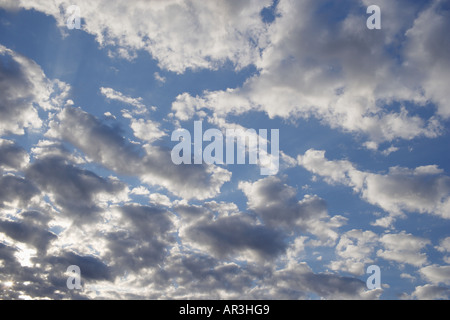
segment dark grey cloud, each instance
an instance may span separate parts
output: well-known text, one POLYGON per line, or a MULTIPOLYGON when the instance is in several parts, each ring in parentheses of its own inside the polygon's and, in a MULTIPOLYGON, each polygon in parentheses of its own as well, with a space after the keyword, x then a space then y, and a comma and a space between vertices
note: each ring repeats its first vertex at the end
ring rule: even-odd
POLYGON ((107 251, 104 257, 115 269, 118 274, 122 274, 129 271, 136 272, 144 268, 157 267, 159 263, 162 263, 168 254, 169 247, 175 240, 171 233, 173 224, 170 217, 170 213, 164 210, 154 207, 131 205, 126 205, 117 209, 121 212, 120 227, 117 231, 107 233, 104 237, 107 242, 107 251))
MULTIPOLYGON (((73 252, 66 252, 59 256, 52 256, 47 258, 46 261, 51 265, 53 269, 55 274, 59 273, 64 274, 69 266, 75 265, 80 267, 81 275, 81 279, 98 281, 103 280, 112 280, 112 276, 110 268, 101 260, 95 256, 85 255, 80 255, 73 252)), ((64 280, 64 287, 66 285, 67 276, 61 276, 64 280)))
POLYGON ((21 221, 17 222, 11 221, 0 220, 0 232, 4 233, 11 238, 17 241, 25 243, 36 248, 42 253, 46 251, 48 246, 52 240, 57 239, 56 235, 44 229, 40 226, 29 222, 21 221))
POLYGON ((18 170, 23 168, 28 159, 28 153, 22 148, 16 144, 12 141, 4 140, 0 140, 0 173, 4 170, 13 169, 18 170))
POLYGON ((261 259, 273 259, 284 252, 286 248, 286 244, 284 241, 284 234, 278 230, 272 229, 262 225, 256 225, 243 217, 235 216, 217 219, 216 221, 206 219, 198 222, 185 230, 183 236, 185 240, 193 241, 202 246, 205 246, 212 255, 223 258, 237 254, 242 254, 248 251, 255 253, 261 259))
POLYGON ((81 169, 71 164, 60 158, 54 157, 39 160, 33 163, 26 171, 27 178, 32 181, 41 188, 41 190, 54 196, 56 204, 61 207, 62 214, 72 217, 79 222, 85 222, 96 217, 94 215, 102 210, 97 204, 95 196, 101 193, 107 193, 113 195, 122 191, 126 187, 123 183, 108 179, 101 178, 92 172, 87 170, 81 169))
POLYGON ((368 291, 365 282, 355 278, 345 277, 335 274, 315 273, 305 264, 300 264, 295 267, 284 269, 276 272, 271 280, 273 283, 274 294, 281 299, 300 299, 311 298, 311 293, 326 299, 376 299, 381 293, 381 289, 377 290, 368 291))
POLYGON ((5 203, 9 203, 13 202, 18 201, 19 206, 27 206, 31 198, 39 194, 40 192, 37 187, 28 180, 21 177, 14 176, 10 175, 0 177, 0 208, 4 207, 5 203))

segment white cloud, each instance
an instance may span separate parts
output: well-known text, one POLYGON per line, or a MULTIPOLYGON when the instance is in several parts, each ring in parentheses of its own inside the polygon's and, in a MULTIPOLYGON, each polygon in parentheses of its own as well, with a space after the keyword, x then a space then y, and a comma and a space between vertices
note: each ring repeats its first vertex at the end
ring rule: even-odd
POLYGON ((429 281, 434 284, 439 284, 441 283, 446 285, 450 285, 450 266, 446 266, 430 265, 432 266, 427 266, 420 269, 420 272, 423 277, 429 281))
POLYGON ((134 106, 139 109, 141 108, 145 108, 145 105, 143 104, 143 100, 141 97, 135 98, 130 97, 125 95, 122 93, 111 88, 100 87, 101 92, 107 99, 111 100, 115 100, 123 103, 126 104, 134 106))
MULTIPOLYGON (((396 22, 387 22, 382 33, 374 33, 366 28, 365 16, 350 10, 338 21, 327 19, 326 14, 318 14, 324 1, 305 1, 281 0, 277 7, 277 17, 267 30, 267 46, 262 47, 261 58, 255 61, 260 72, 246 81, 243 87, 212 92, 206 91, 201 96, 193 97, 186 94, 180 95, 172 106, 176 116, 183 120, 205 107, 221 116, 229 114, 240 114, 250 111, 265 111, 269 117, 289 119, 315 117, 332 128, 356 134, 364 134, 370 143, 375 144, 400 138, 407 140, 422 136, 433 138, 442 133, 442 126, 437 114, 427 118, 416 115, 416 111, 424 108, 427 102, 431 101, 446 109, 448 99, 434 99, 433 90, 439 88, 441 93, 449 70, 446 63, 440 61, 435 73, 420 74, 413 65, 434 65, 433 57, 420 55, 420 63, 414 63, 408 50, 391 53, 389 47, 407 45, 417 33, 419 38, 416 42, 421 44, 431 32, 424 29, 420 21, 429 21, 420 16, 405 40, 403 34, 407 31, 420 8, 408 2, 400 4, 384 3, 384 7, 389 7, 388 15, 396 22), (431 82, 432 90, 422 90, 431 82), (400 40, 407 43, 394 43, 400 40)), ((433 36, 437 42, 449 43, 445 35, 447 19, 430 9, 439 33, 433 36)), ((436 46, 441 55, 446 49, 436 46)))
POLYGON ((144 186, 140 186, 131 190, 131 194, 138 195, 149 195, 150 193, 150 191, 146 188, 144 186))
POLYGON ((131 127, 134 133, 135 137, 147 142, 151 143, 167 135, 162 129, 161 131, 160 124, 156 122, 151 120, 137 119, 132 118, 130 127, 131 127))
POLYGON ((437 104, 439 114, 446 118, 450 118, 450 94, 446 84, 450 82, 450 62, 448 58, 448 53, 450 49, 450 41, 448 35, 448 31, 450 28, 450 20, 448 17, 448 9, 445 1, 433 1, 431 5, 425 10, 419 14, 412 27, 406 33, 407 40, 405 48, 408 66, 415 70, 421 77, 421 84, 427 96, 437 104))
POLYGON ((414 291, 410 296, 405 294, 404 298, 408 299, 429 300, 437 300, 439 299, 444 300, 448 300, 450 297, 450 289, 445 287, 441 287, 428 284, 427 284, 423 286, 417 286, 414 291))
POLYGON ((381 237, 379 241, 385 248, 377 251, 377 255, 387 260, 391 260, 400 263, 406 263, 418 267, 422 266, 428 262, 426 253, 421 252, 431 241, 403 232, 398 234, 386 234, 381 237))
POLYGON ((170 207, 172 206, 172 202, 171 202, 170 198, 163 194, 157 193, 153 193, 149 195, 150 203, 163 206, 170 207))
MULTIPOLYGON (((260 16, 260 10, 271 4, 271 0, 230 1, 201 1, 179 0, 154 1, 136 0, 132 5, 126 5, 121 1, 98 1, 94 3, 86 0, 81 0, 76 3, 80 8, 83 21, 82 29, 95 36, 98 43, 103 46, 112 46, 110 55, 133 60, 138 50, 146 50, 158 61, 161 68, 180 73, 189 68, 193 69, 206 68, 215 69, 229 60, 239 69, 255 62, 259 54, 258 42, 264 44, 260 39, 266 28, 260 16)), ((12 1, 2 2, 3 7, 19 7, 38 10, 55 17, 60 27, 65 29, 65 10, 73 3, 63 0, 45 3, 40 0, 12 1)))
POLYGON ((354 229, 342 234, 336 248, 336 252, 338 259, 330 263, 330 268, 333 270, 339 270, 351 273, 357 275, 362 275, 366 272, 365 268, 368 264, 373 262, 373 254, 377 243, 379 239, 378 235, 371 231, 363 231, 354 229))
MULTIPOLYGON (((325 181, 331 184, 342 184, 353 188, 355 192, 359 193, 364 200, 380 207, 394 216, 400 216, 406 211, 433 214, 445 219, 449 219, 450 197, 450 177, 444 175, 442 170, 434 165, 424 166, 413 169, 394 167, 390 168, 388 174, 378 174, 359 170, 348 160, 326 160, 324 151, 310 149, 303 155, 298 156, 299 164, 312 173, 324 177, 325 181)), ((378 221, 374 224, 381 226, 386 226, 393 222, 392 217, 385 221, 378 221)))

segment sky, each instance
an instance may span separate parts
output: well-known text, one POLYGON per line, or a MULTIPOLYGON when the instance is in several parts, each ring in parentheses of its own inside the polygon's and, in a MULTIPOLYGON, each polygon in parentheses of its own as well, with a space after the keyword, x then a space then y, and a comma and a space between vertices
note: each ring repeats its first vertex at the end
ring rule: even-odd
MULTIPOLYGON (((31 0, 0 0, 0 299, 450 299, 450 89, 450 1, 441 0, 418 1, 360 0, 245 0, 202 1, 192 0, 143 1, 31 0), (170 153, 179 141, 173 141, 172 134, 182 128, 194 135, 194 122, 202 121, 203 129, 217 129, 224 134, 229 129, 279 130, 279 165, 276 174, 261 175, 262 164, 174 164, 170 153), (381 11, 381 29, 367 28, 368 6, 377 5, 381 11), (380 266, 381 288, 369 289, 367 267, 380 266), (69 289, 69 265, 79 266, 82 289, 69 289), (67 27, 71 4, 79 7, 80 29, 67 27)), ((268 145, 275 145, 269 134, 268 145)))

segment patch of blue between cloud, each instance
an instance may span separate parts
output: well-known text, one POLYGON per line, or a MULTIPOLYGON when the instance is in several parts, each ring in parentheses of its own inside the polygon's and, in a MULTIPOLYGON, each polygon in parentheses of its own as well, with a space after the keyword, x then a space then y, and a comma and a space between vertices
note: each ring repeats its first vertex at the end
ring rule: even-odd
POLYGON ((279 15, 276 14, 276 8, 279 2, 279 0, 274 0, 271 6, 263 8, 260 14, 264 23, 271 24, 279 15))

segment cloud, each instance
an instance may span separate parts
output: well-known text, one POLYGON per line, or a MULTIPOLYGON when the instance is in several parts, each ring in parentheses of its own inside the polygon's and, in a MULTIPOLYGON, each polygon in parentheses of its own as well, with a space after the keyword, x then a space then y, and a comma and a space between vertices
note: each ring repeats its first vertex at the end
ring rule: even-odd
POLYGON ((136 119, 131 119, 131 127, 133 131, 135 136, 143 141, 151 143, 162 138, 163 137, 168 135, 160 129, 160 125, 152 120, 136 119))
POLYGON ((156 80, 161 83, 165 83, 166 82, 166 78, 162 76, 157 72, 155 72, 154 75, 155 80, 156 80))
POLYGON ((313 272, 306 263, 302 263, 290 268, 277 271, 271 280, 274 282, 272 287, 263 287, 262 290, 268 290, 265 295, 268 297, 272 295, 279 297, 278 299, 307 299, 311 293, 326 299, 355 299, 359 300, 364 299, 376 299, 381 295, 381 290, 374 290, 368 291, 364 282, 353 278, 340 276, 333 274, 318 274, 313 272))
POLYGON ((165 257, 168 253, 168 245, 175 240, 169 232, 172 228, 171 216, 167 211, 154 207, 135 205, 128 205, 115 208, 120 215, 116 222, 118 227, 105 234, 106 248, 104 255, 105 261, 110 261, 110 265, 115 269, 115 275, 123 274, 123 272, 137 272, 144 268, 157 267, 158 263, 162 263, 165 257))
MULTIPOLYGON (((55 256, 47 258, 47 262, 52 265, 53 270, 57 270, 64 274, 66 271, 68 266, 75 265, 80 267, 81 274, 81 278, 87 280, 111 280, 111 273, 110 268, 97 258, 93 256, 82 256, 72 252, 66 252, 59 256, 55 256)), ((64 276, 61 274, 62 277, 66 280, 68 276, 64 276)))
MULTIPOLYGON (((354 1, 355 6, 334 6, 333 18, 327 8, 327 1, 284 1, 279 2, 276 8, 276 20, 267 28, 266 45, 261 47, 261 57, 254 62, 260 72, 247 80, 242 87, 218 91, 206 91, 201 95, 193 97, 186 92, 178 96, 172 107, 176 116, 183 120, 202 109, 208 109, 220 116, 241 114, 252 111, 265 112, 271 118, 278 117, 290 119, 315 117, 331 128, 367 137, 368 141, 376 144, 397 139, 410 140, 417 137, 435 138, 442 133, 441 113, 426 117, 417 115, 419 110, 434 108, 426 105, 430 102, 437 104, 439 109, 447 108, 449 100, 435 98, 434 90, 445 93, 442 87, 449 69, 447 63, 439 62, 432 74, 426 66, 424 73, 417 71, 415 65, 431 66, 436 60, 431 56, 423 55, 420 46, 429 34, 434 41, 448 43, 444 30, 448 29, 444 11, 435 11, 436 6, 422 13, 420 5, 404 1, 398 4, 384 3, 385 11, 396 22, 387 22, 381 33, 366 29, 365 15, 355 9, 360 7, 359 1, 354 1), (419 61, 410 57, 411 50, 401 49, 411 44, 412 48, 419 47, 419 61), (431 27, 424 22, 436 17, 431 27), (410 31, 412 21, 416 22, 410 31), (435 36, 431 31, 439 31, 435 36)), ((437 46, 439 52, 445 52, 445 47, 437 46)))
POLYGON ((434 1, 428 8, 420 13, 412 26, 406 33, 407 43, 406 41, 405 51, 408 58, 408 65, 412 68, 420 75, 422 80, 421 84, 426 94, 431 100, 436 102, 438 109, 438 114, 448 119, 450 116, 450 96, 445 84, 450 81, 449 73, 450 69, 450 62, 447 58, 450 47, 450 41, 447 34, 450 29, 450 23, 449 19, 450 15, 447 5, 444 1, 434 1))
POLYGON ((373 254, 379 238, 374 232, 368 230, 366 231, 353 229, 341 235, 335 250, 338 257, 338 259, 330 263, 330 268, 335 271, 339 270, 351 273, 357 275, 362 275, 366 273, 365 267, 369 264, 373 262, 373 254))
POLYGON ((416 287, 414 292, 409 296, 410 295, 404 295, 403 298, 407 299, 430 300, 448 300, 450 296, 450 289, 445 287, 441 287, 428 284, 427 284, 423 286, 418 286, 416 287))
POLYGON ((26 206, 30 204, 32 199, 40 194, 39 189, 32 183, 28 180, 21 177, 10 175, 5 175, 0 178, 0 208, 13 207, 13 208, 18 207, 26 206))
MULTIPOLYGON (((415 212, 433 214, 445 219, 449 219, 450 191, 450 178, 443 174, 443 170, 434 165, 423 166, 412 169, 397 167, 390 168, 388 174, 380 174, 362 171, 358 170, 352 163, 346 160, 326 160, 324 151, 310 149, 303 155, 298 156, 299 164, 312 173, 323 177, 328 184, 342 184, 352 188, 355 192, 359 193, 364 200, 379 207, 395 216, 401 215, 405 212, 415 212)), ((389 220, 386 225, 380 224, 386 227, 394 220, 389 220)))
MULTIPOLYGON (((83 223, 98 219, 98 213, 102 211, 101 202, 102 194, 109 194, 118 196, 125 191, 125 184, 111 179, 104 179, 89 171, 78 168, 66 162, 60 158, 46 158, 35 162, 27 169, 26 176, 37 185, 52 199, 59 210, 63 215, 71 217, 79 223, 83 223)), ((112 200, 112 195, 108 200, 112 200)))
POLYGON ((111 88, 101 87, 100 90, 103 95, 109 100, 113 100, 139 108, 137 109, 145 108, 145 105, 143 104, 143 100, 141 97, 135 98, 130 97, 125 95, 122 93, 111 88))
POLYGON ((28 164, 29 160, 29 156, 27 152, 13 141, 0 139, 0 174, 4 170, 20 170, 24 168, 28 164))
POLYGON ((381 237, 379 241, 385 248, 377 251, 377 255, 383 259, 395 261, 399 263, 406 263, 418 267, 422 266, 428 262, 427 255, 426 253, 421 252, 426 246, 430 244, 430 240, 414 236, 414 235, 403 232, 398 234, 386 234, 381 237))
POLYGON ((51 110, 56 108, 61 105, 69 90, 69 86, 58 80, 48 80, 41 68, 33 61, 1 45, 0 46, 0 131, 0 135, 9 134, 23 135, 25 129, 39 129, 42 125, 42 121, 38 114, 38 108, 45 110, 51 110))
MULTIPOLYGON (((111 47, 112 54, 128 59, 135 59, 136 51, 144 50, 151 54, 158 62, 160 67, 180 74, 187 69, 209 68, 216 69, 230 60, 238 70, 254 62, 259 54, 258 44, 266 26, 259 15, 262 9, 271 4, 271 0, 260 1, 254 0, 244 2, 231 0, 216 2, 190 1, 186 0, 146 1, 134 1, 133 6, 125 6, 119 1, 101 1, 94 3, 87 1, 77 1, 83 20, 82 30, 93 35, 101 46, 111 47)), ((7 8, 18 7, 36 10, 54 16, 61 29, 66 27, 66 10, 71 2, 60 0, 44 5, 39 0, 34 1, 3 1, 2 6, 7 8)))
POLYGON ((313 234, 323 241, 331 241, 332 244, 339 236, 335 230, 344 224, 345 220, 342 216, 329 217, 325 201, 316 196, 305 196, 303 200, 299 201, 296 196, 297 190, 284 183, 280 178, 272 176, 257 181, 253 183, 249 182, 240 182, 239 187, 244 193, 248 199, 247 204, 249 210, 256 213, 262 220, 265 224, 274 228, 282 228, 289 231, 295 230, 299 230, 313 234))
POLYGON ((432 266, 427 266, 420 269, 420 272, 423 277, 429 281, 434 284, 439 284, 441 283, 446 285, 450 285, 450 266, 446 266, 430 265, 432 266))
POLYGON ((284 235, 279 231, 260 225, 256 225, 244 217, 233 216, 229 217, 220 218, 214 221, 208 220, 203 220, 199 221, 194 225, 180 232, 180 236, 190 242, 192 241, 196 243, 197 247, 204 248, 208 253, 220 258, 225 258, 236 254, 246 260, 260 259, 261 261, 266 260, 272 260, 285 251, 284 235))
POLYGON ((0 232, 2 232, 9 237, 14 240, 28 245, 34 247, 42 253, 44 254, 52 240, 56 239, 56 235, 46 230, 39 225, 33 222, 27 220, 18 222, 12 221, 0 220, 0 232))
POLYGON ((177 166, 172 163, 169 150, 161 147, 146 145, 143 150, 126 141, 124 137, 112 128, 102 123, 91 115, 77 108, 66 107, 58 114, 56 119, 51 122, 48 136, 69 142, 85 153, 87 157, 118 173, 139 177, 145 184, 163 186, 176 195, 185 198, 207 199, 218 194, 222 185, 230 179, 231 173, 224 169, 214 166, 197 166, 183 165, 177 166))

